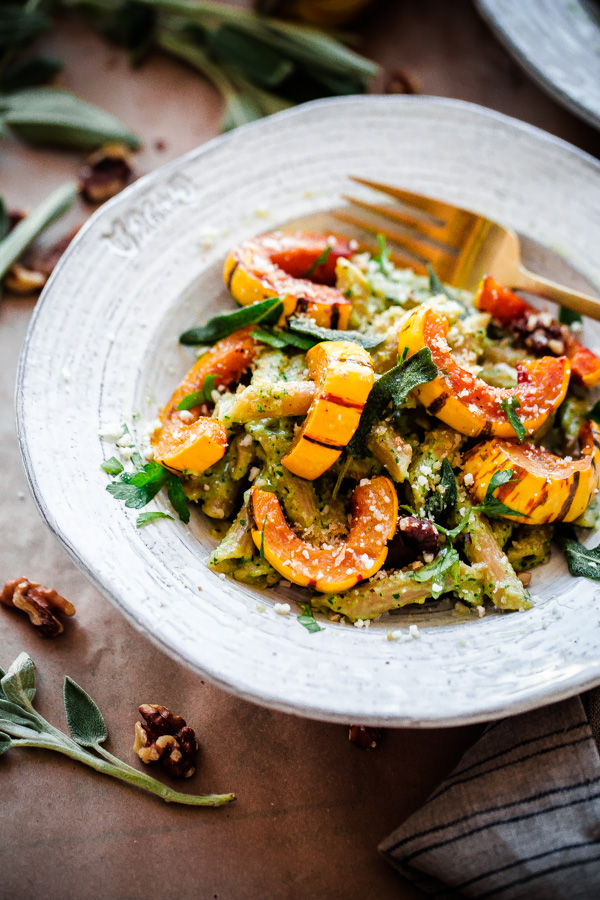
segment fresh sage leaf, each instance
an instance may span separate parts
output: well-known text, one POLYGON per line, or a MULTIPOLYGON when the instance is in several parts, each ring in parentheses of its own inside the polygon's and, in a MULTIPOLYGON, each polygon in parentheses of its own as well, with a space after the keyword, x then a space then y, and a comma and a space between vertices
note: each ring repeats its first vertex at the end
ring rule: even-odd
POLYGON ((425 503, 425 511, 427 516, 436 520, 442 516, 443 514, 452 510, 456 507, 458 497, 457 490, 457 482, 451 465, 448 459, 444 458, 440 472, 440 480, 438 484, 429 494, 425 503))
POLYGON ((140 146, 140 139, 131 132, 117 118, 97 107, 85 102, 68 92, 52 88, 39 87, 15 92, 0 99, 0 106, 3 121, 22 139, 34 144, 67 146, 82 149, 94 149, 103 144, 110 142, 122 143, 133 149, 140 146))
POLYGON ((10 50, 19 45, 27 43, 42 34, 50 28, 52 23, 50 17, 40 10, 30 9, 27 5, 23 6, 13 3, 4 3, 0 8, 0 50, 10 50))
POLYGON ((317 325, 313 320, 300 317, 291 317, 288 322, 288 327, 291 331, 311 336, 316 339, 315 343, 323 341, 352 341, 358 344, 365 349, 370 350, 382 344, 384 340, 379 336, 372 336, 353 330, 340 330, 322 327, 317 325))
POLYGON ((593 580, 600 581, 600 546, 591 549, 586 547, 578 541, 572 528, 563 525, 558 531, 557 536, 558 543, 565 555, 570 574, 574 577, 585 577, 593 580))
POLYGON ((374 384, 368 397, 356 431, 348 445, 348 450, 353 457, 364 458, 367 454, 367 442, 371 429, 380 419, 385 409, 392 403, 398 408, 405 403, 410 391, 421 384, 429 382, 438 376, 437 367, 433 361, 429 348, 422 348, 415 354, 388 371, 374 384))
POLYGON ((314 633, 325 630, 318 624, 312 613, 311 605, 307 603, 302 605, 302 615, 298 616, 298 622, 310 633, 314 633))
POLYGON ((279 297, 273 297, 239 309, 213 317, 203 326, 190 329, 182 334, 179 339, 183 345, 213 344, 247 325, 270 322, 273 317, 276 322, 283 312, 283 305, 279 297))
POLYGON ((509 423, 515 432, 519 442, 522 443, 527 434, 526 429, 516 411, 521 405, 518 396, 514 395, 509 398, 505 398, 499 401, 499 405, 505 413, 509 423))
MULTIPOLYGON (((68 725, 73 737, 69 737, 54 727, 35 711, 29 701, 28 708, 4 700, 0 701, 0 754, 22 747, 38 747, 64 754, 104 774, 149 791, 166 801, 198 806, 219 806, 236 799, 234 794, 221 794, 193 795, 176 792, 166 785, 127 764, 110 753, 101 744, 107 739, 107 728, 98 707, 85 691, 67 676, 64 687, 64 700, 68 725)), ((23 698, 33 698, 31 682, 33 677, 33 661, 23 652, 3 677, 3 683, 16 691, 23 698)))
POLYGON ((294 63, 261 39, 252 37, 242 31, 227 25, 223 25, 210 31, 208 37, 209 46, 219 55, 239 68, 260 85, 270 88, 275 88, 291 75, 295 68, 294 63))
POLYGON ((0 242, 4 239, 8 233, 9 229, 9 221, 8 212, 4 200, 0 195, 0 242))
POLYGON ((118 475, 123 472, 124 468, 122 464, 116 457, 112 456, 101 464, 101 468, 108 474, 112 476, 118 475))
POLYGON ((33 662, 27 654, 23 652, 18 656, 2 679, 1 684, 4 695, 6 699, 27 710, 31 709, 36 690, 36 682, 33 662))
POLYGON ((560 324, 570 326, 574 323, 582 323, 583 319, 581 314, 560 305, 558 315, 558 320, 560 324))
POLYGON ((88 694, 74 681, 67 675, 64 682, 63 697, 67 724, 72 737, 82 747, 92 747, 102 743, 107 739, 107 730, 105 722, 98 707, 88 694))
POLYGON ((175 475, 171 475, 167 483, 168 496, 172 506, 177 513, 180 519, 184 524, 188 524, 190 519, 190 512, 188 506, 188 501, 179 478, 175 475))
POLYGON ((153 512, 141 513, 136 520, 136 527, 141 528, 159 519, 165 519, 173 521, 173 516, 160 511, 151 511, 153 512))
POLYGON ((13 263, 18 259, 31 243, 45 228, 62 215, 70 208, 77 197, 77 186, 73 183, 66 183, 51 194, 34 210, 16 225, 0 242, 0 280, 4 276, 13 263))
POLYGON ((31 59, 17 62, 6 68, 0 75, 0 91, 7 93, 48 83, 59 73, 63 65, 62 60, 56 57, 46 56, 41 56, 31 59))

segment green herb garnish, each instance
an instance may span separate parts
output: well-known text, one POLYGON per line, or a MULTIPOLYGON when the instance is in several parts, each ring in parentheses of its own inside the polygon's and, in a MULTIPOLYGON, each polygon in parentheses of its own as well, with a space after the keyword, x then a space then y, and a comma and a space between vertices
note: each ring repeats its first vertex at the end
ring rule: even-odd
POLYGON ((329 244, 325 249, 309 267, 306 271, 302 277, 308 279, 311 277, 318 267, 326 264, 332 251, 332 247, 329 244))
POLYGON ((124 468, 122 464, 116 457, 112 456, 103 463, 101 464, 101 468, 108 474, 114 476, 118 475, 123 472, 124 468))
POLYGON ((493 496, 494 492, 503 485, 511 481, 513 477, 513 471, 509 469, 495 473, 488 484, 483 502, 471 508, 491 518, 500 518, 504 516, 518 516, 528 518, 525 514, 517 511, 511 508, 493 496))
POLYGON ((600 424, 600 401, 599 399, 587 414, 586 418, 592 419, 594 421, 598 424, 600 424))
POLYGON ((141 528, 157 520, 166 519, 173 521, 173 516, 160 511, 154 511, 150 512, 142 513, 136 518, 136 527, 141 528))
POLYGON ((561 526, 557 534, 557 541, 565 555, 570 574, 574 577, 586 577, 600 582, 600 546, 590 549, 577 540, 575 533, 571 527, 561 526))
POLYGON ((267 518, 265 518, 263 524, 261 531, 261 536, 260 549, 259 553, 260 559, 264 559, 265 557, 264 549, 265 531, 266 526, 267 522, 267 518))
POLYGON ((310 633, 315 633, 324 630, 318 623, 312 614, 312 610, 310 604, 306 603, 301 605, 302 611, 302 615, 298 616, 298 622, 310 633))
POLYGON ((170 502, 180 518, 186 525, 189 521, 190 515, 185 494, 179 478, 154 461, 144 464, 137 453, 131 461, 138 467, 133 471, 122 471, 118 480, 114 481, 106 486, 106 490, 116 499, 124 501, 126 508, 140 509, 147 505, 159 492, 166 485, 170 502))
POLYGON ((378 253, 372 257, 373 261, 377 264, 381 272, 384 276, 388 276, 392 270, 393 266, 390 260, 390 249, 388 248, 386 239, 383 234, 378 234, 377 237, 378 249, 378 253))
POLYGON ((236 799, 234 794, 212 794, 200 796, 176 792, 166 785, 127 764, 110 753, 102 745, 109 735, 101 712, 88 694, 72 678, 65 677, 63 696, 66 718, 71 737, 54 727, 35 710, 32 702, 37 691, 33 660, 25 653, 21 653, 13 663, 6 674, 0 668, 0 755, 14 748, 31 747, 55 751, 93 768, 101 773, 149 791, 166 801, 199 806, 219 806, 236 799))
POLYGON ((353 330, 340 330, 327 328, 319 326, 316 323, 309 319, 294 317, 288 321, 288 328, 292 331, 308 335, 316 339, 314 343, 325 341, 352 341, 358 344, 365 349, 370 350, 380 345, 385 340, 380 337, 375 337, 353 330))
POLYGON ((387 372, 374 384, 368 397, 357 429, 348 445, 348 450, 353 457, 364 458, 367 454, 367 442, 371 429, 379 419, 391 402, 396 407, 400 407, 405 403, 410 391, 421 384, 432 381, 438 375, 438 370, 432 358, 430 348, 423 348, 416 353, 387 372))
POLYGON ((206 402, 213 403, 213 392, 216 388, 216 380, 214 375, 210 374, 204 378, 201 390, 185 395, 177 405, 176 409, 184 411, 192 409, 206 402))
POLYGON ((509 398, 505 398, 499 401, 499 405, 505 413, 508 421, 517 436, 519 443, 522 443, 527 434, 526 429, 516 411, 521 405, 518 396, 514 395, 509 398))
POLYGON ((265 324, 275 324, 283 312, 283 305, 279 297, 273 297, 251 305, 212 317, 205 325, 190 329, 182 334, 179 339, 183 345, 212 344, 230 335, 243 327, 261 322, 265 324))
POLYGON ((445 513, 454 509, 457 503, 457 482, 451 465, 448 459, 444 457, 440 473, 440 480, 438 484, 429 494, 425 503, 425 509, 426 515, 430 518, 437 519, 445 513))
POLYGON ((560 305, 558 315, 558 320, 560 324, 570 326, 574 323, 582 323, 583 319, 581 314, 560 305))
POLYGON ((436 599, 448 589, 445 586, 446 575, 449 575, 455 584, 459 576, 460 559, 457 551, 450 548, 443 548, 434 561, 418 569, 414 573, 414 579, 420 583, 432 580, 432 588, 431 593, 433 598, 436 599))

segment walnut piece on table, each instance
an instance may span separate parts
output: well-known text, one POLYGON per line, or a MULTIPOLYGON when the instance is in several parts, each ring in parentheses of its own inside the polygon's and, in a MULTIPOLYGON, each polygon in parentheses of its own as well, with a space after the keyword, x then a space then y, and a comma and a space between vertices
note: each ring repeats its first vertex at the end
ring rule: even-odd
POLYGON ((141 704, 139 711, 146 723, 136 722, 135 729, 134 753, 146 764, 159 761, 172 777, 191 777, 195 771, 195 759, 198 747, 194 729, 188 726, 183 718, 172 713, 165 706, 150 704, 141 704))
POLYGON ((349 741, 364 750, 371 749, 375 749, 382 735, 383 729, 379 727, 375 727, 358 725, 349 725, 349 741))
POLYGON ((26 578, 22 577, 10 580, 6 582, 0 594, 0 604, 22 610, 28 615, 32 625, 42 637, 53 637, 63 632, 64 627, 56 613, 72 617, 75 613, 75 607, 67 600, 52 589, 30 581, 26 578))

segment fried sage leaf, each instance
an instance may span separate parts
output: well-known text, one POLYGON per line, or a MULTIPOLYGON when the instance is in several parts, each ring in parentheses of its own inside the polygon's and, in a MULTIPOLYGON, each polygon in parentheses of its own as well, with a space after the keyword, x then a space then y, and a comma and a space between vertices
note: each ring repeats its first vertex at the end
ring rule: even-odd
POLYGON ((181 344, 190 345, 212 344, 230 335, 236 331, 246 326, 260 323, 267 324, 274 324, 279 318, 284 309, 279 297, 272 297, 251 305, 212 317, 205 325, 190 329, 182 334, 179 339, 181 344))

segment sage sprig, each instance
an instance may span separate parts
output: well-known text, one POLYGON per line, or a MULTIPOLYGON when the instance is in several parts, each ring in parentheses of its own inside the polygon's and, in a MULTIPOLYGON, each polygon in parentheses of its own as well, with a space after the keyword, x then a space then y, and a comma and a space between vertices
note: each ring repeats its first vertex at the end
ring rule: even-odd
POLYGON ((33 211, 14 227, 12 231, 0 241, 0 279, 33 241, 48 225, 61 216, 71 207, 77 196, 77 186, 73 183, 66 183, 55 191, 33 211))
POLYGON ((64 683, 63 697, 69 736, 52 725, 36 711, 33 705, 36 689, 34 663, 26 653, 21 653, 13 663, 6 674, 0 668, 0 756, 14 748, 29 747, 52 750, 91 767, 97 771, 151 792, 166 801, 189 805, 214 807, 223 805, 235 799, 235 793, 191 795, 175 791, 161 782, 130 766, 113 755, 102 746, 108 736, 106 724, 98 707, 89 695, 77 683, 67 676, 64 683))

